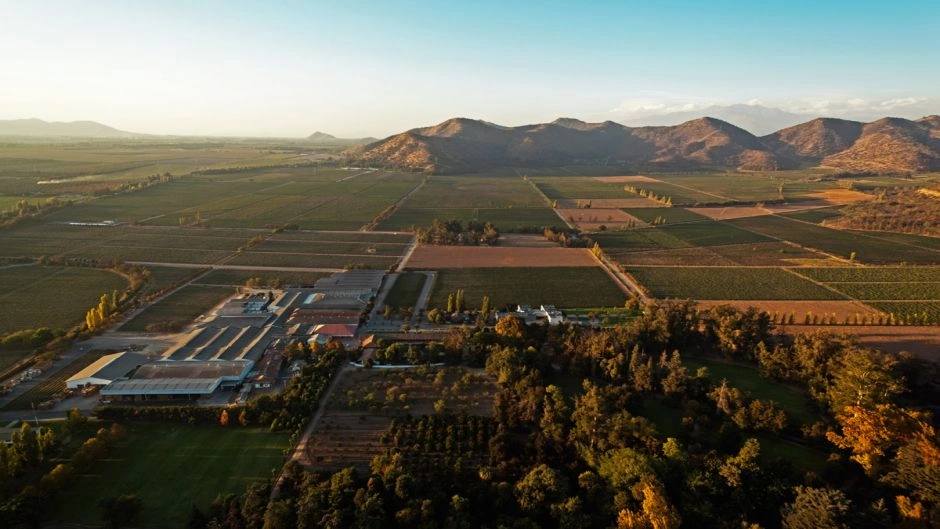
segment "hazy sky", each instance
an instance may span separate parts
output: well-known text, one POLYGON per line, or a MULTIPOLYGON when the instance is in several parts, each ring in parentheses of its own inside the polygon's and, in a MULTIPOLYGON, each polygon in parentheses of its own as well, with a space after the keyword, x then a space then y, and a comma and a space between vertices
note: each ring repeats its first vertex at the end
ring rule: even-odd
POLYGON ((136 132, 184 134, 305 136, 317 129, 342 136, 384 135, 462 115, 515 126, 567 116, 593 121, 729 103, 759 103, 802 113, 835 115, 865 112, 913 117, 940 110, 940 3, 936 1, 839 0, 639 2, 417 1, 235 2, 120 1, 67 2, 0 0, 0 119, 32 117, 60 121, 89 119, 136 132))

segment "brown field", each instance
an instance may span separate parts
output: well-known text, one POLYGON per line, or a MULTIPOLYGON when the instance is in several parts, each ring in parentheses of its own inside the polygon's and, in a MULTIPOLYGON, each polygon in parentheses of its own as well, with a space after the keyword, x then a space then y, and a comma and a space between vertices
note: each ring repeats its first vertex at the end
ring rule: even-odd
POLYGON ((817 197, 828 205, 844 205, 851 204, 862 201, 872 200, 874 196, 854 190, 838 188, 839 189, 828 189, 819 191, 811 194, 810 196, 817 197))
POLYGON ((419 246, 405 265, 407 269, 428 270, 455 268, 492 268, 515 267, 557 267, 562 266, 589 267, 598 266, 589 250, 581 248, 543 247, 436 246, 419 246))
POLYGON ((312 467, 318 470, 337 470, 351 465, 362 471, 368 471, 371 458, 382 452, 381 436, 393 418, 408 415, 416 417, 435 414, 434 403, 439 400, 445 401, 445 413, 491 416, 494 397, 498 390, 496 383, 482 371, 455 367, 441 368, 422 367, 411 369, 380 370, 359 369, 345 374, 326 404, 326 409, 308 445, 307 457, 312 467), (443 371, 444 376, 438 381, 438 374, 443 371))
POLYGON ((589 211, 593 209, 641 208, 652 207, 663 207, 662 203, 643 197, 637 197, 635 198, 571 199, 558 199, 557 204, 558 208, 565 209, 579 209, 579 204, 584 205, 590 201, 591 208, 580 208, 589 211))
POLYGON ((498 246, 502 247, 543 248, 557 248, 558 244, 547 239, 543 236, 539 235, 513 234, 501 234, 499 239, 498 246))
POLYGON ((625 225, 633 221, 636 226, 646 226, 646 223, 619 209, 609 209, 594 207, 589 208, 564 209, 560 208, 555 210, 570 223, 573 221, 579 229, 586 230, 594 230, 598 229, 602 226, 613 227, 625 225))
MULTIPOLYGON (((708 300, 698 302, 699 306, 706 308, 722 305, 729 305, 742 310, 751 307, 755 307, 772 315, 776 313, 782 315, 793 314, 796 324, 802 323, 807 313, 828 317, 834 314, 836 318, 840 323, 844 321, 846 317, 851 318, 857 316, 877 316, 879 312, 859 302, 847 300, 841 301, 795 301, 773 300, 708 300)), ((836 326, 824 326, 828 329, 840 329, 849 327, 838 325, 836 326)), ((787 328, 801 327, 803 325, 796 325, 787 328)))
POLYGON ((632 176, 611 176, 593 177, 595 180, 607 183, 626 183, 649 182, 661 182, 661 181, 650 177, 638 175, 632 176))
POLYGON ((687 208, 688 210, 714 220, 726 220, 767 215, 772 213, 767 209, 762 207, 744 206, 736 207, 705 207, 687 208))
POLYGON ((857 336, 861 345, 887 352, 899 353, 904 351, 909 352, 923 359, 940 362, 940 328, 933 326, 813 326, 793 325, 782 327, 783 331, 789 334, 809 333, 819 330, 823 330, 838 334, 846 333, 857 336))

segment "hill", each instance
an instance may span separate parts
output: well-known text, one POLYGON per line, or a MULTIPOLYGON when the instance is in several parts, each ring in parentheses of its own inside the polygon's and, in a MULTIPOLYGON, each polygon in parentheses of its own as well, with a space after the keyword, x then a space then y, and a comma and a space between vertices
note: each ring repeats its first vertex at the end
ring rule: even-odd
POLYGON ((347 150, 345 155, 359 163, 391 166, 444 173, 472 172, 500 166, 546 166, 585 163, 618 163, 635 170, 687 170, 706 169, 762 171, 820 165, 853 172, 902 173, 940 169, 940 117, 930 116, 917 121, 887 118, 868 124, 838 119, 820 118, 761 137, 720 119, 705 117, 672 126, 628 127, 614 122, 588 123, 572 118, 561 118, 549 123, 509 127, 467 118, 454 118, 433 126, 413 129, 391 137, 347 150))
POLYGON ((768 107, 756 104, 735 104, 731 105, 713 105, 696 110, 680 111, 634 116, 624 120, 624 124, 634 126, 648 125, 655 126, 672 126, 703 117, 713 117, 731 123, 752 133, 760 136, 769 134, 775 131, 802 123, 812 116, 785 111, 778 108, 768 107))
POLYGON ((339 138, 333 135, 323 132, 317 131, 306 138, 308 141, 322 145, 328 145, 351 146, 375 142, 376 138, 339 138))
POLYGON ((48 122, 35 118, 30 119, 0 120, 0 136, 62 137, 85 138, 125 138, 140 137, 145 135, 120 130, 94 121, 54 122, 48 122))

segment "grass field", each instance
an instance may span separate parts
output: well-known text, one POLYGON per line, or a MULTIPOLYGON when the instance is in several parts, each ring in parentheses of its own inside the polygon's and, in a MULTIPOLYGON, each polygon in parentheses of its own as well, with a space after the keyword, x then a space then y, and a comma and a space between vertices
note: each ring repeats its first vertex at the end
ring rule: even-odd
POLYGON ((86 353, 70 363, 51 377, 42 381, 3 407, 4 410, 29 410, 34 405, 38 406, 49 399, 54 395, 66 390, 66 381, 71 377, 104 355, 116 352, 114 351, 99 351, 95 350, 86 353))
POLYGON ((48 327, 55 329, 65 329, 82 321, 87 310, 96 304, 102 293, 110 293, 114 290, 122 290, 127 287, 127 282, 122 276, 108 271, 91 268, 30 266, 11 266, 0 268, 0 303, 8 308, 0 319, 0 334, 25 328, 48 327))
POLYGON ((761 377, 755 368, 748 366, 728 363, 712 359, 686 357, 683 362, 692 374, 700 367, 706 367, 712 380, 719 384, 722 379, 727 379, 728 384, 746 393, 750 393, 755 398, 774 401, 798 424, 807 424, 813 422, 817 416, 809 406, 810 402, 807 395, 798 389, 780 384, 771 380, 761 377))
POLYGON ((464 288, 467 307, 479 308, 484 295, 490 296, 493 308, 500 308, 513 304, 528 304, 532 305, 549 304, 562 308, 572 308, 594 306, 623 306, 626 296, 601 268, 576 267, 560 267, 556 268, 506 268, 450 269, 439 271, 429 302, 429 307, 445 307, 448 294, 464 288))
POLYGON ((400 273, 384 301, 386 305, 400 308, 415 307, 426 279, 426 275, 421 273, 411 272, 400 273))
POLYGON ((58 500, 52 513, 53 521, 62 523, 99 524, 101 520, 98 504, 105 499, 124 494, 135 494, 143 500, 143 510, 136 527, 159 529, 174 529, 185 526, 192 504, 205 512, 217 494, 242 493, 248 484, 267 481, 284 460, 283 450, 288 447, 287 433, 257 428, 196 427, 172 424, 132 424, 127 427, 127 439, 107 458, 96 463, 94 473, 81 476, 58 500))
POLYGON ((144 332, 149 324, 172 322, 184 325, 189 324, 197 317, 205 313, 221 302, 235 293, 233 287, 219 286, 203 286, 189 285, 161 299, 124 324, 120 329, 124 331, 144 332))
POLYGON ((846 298, 823 287, 778 268, 708 267, 650 267, 631 266, 624 268, 650 291, 651 295, 658 298, 724 299, 763 300, 829 300, 846 298))

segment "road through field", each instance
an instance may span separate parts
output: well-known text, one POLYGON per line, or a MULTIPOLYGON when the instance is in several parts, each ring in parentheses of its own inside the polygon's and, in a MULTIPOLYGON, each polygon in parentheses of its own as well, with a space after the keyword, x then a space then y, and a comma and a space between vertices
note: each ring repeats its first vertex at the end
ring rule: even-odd
MULTIPOLYGON (((312 436, 326 409, 332 395, 339 382, 346 373, 356 368, 346 363, 339 369, 327 389, 321 397, 317 408, 308 425, 292 451, 290 456, 285 464, 294 461, 304 467, 310 467, 312 463, 307 452, 307 447, 312 436)), ((278 498, 280 494, 280 488, 283 480, 280 472, 272 490, 271 499, 273 500, 278 498)))

